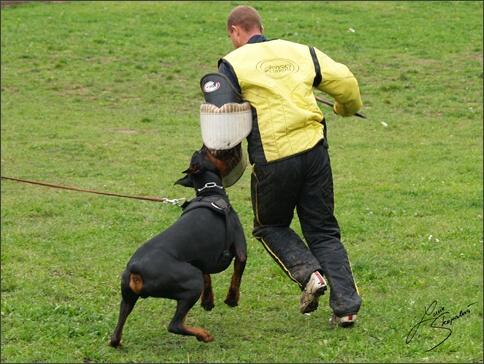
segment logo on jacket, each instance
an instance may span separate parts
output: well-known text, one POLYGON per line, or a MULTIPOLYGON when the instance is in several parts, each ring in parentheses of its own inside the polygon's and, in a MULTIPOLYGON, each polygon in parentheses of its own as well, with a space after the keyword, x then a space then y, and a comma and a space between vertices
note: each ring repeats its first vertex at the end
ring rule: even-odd
POLYGON ((298 71, 299 70, 299 66, 290 60, 286 59, 273 59, 269 60, 262 61, 257 64, 257 70, 269 77, 278 79, 285 77, 298 71))
POLYGON ((220 88, 220 84, 219 82, 207 81, 203 86, 203 91, 207 93, 213 92, 220 88))

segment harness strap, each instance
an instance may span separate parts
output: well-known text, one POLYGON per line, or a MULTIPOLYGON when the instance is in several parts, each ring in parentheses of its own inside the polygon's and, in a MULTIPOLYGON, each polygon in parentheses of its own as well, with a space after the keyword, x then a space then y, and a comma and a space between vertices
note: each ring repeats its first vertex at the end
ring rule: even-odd
POLYGON ((226 228, 224 250, 227 250, 231 243, 233 233, 232 225, 232 221, 229 215, 232 210, 230 203, 225 199, 221 197, 217 196, 208 196, 204 197, 196 197, 191 200, 186 202, 182 205, 183 211, 182 215, 194 209, 203 207, 211 209, 216 212, 220 214, 224 215, 226 228))

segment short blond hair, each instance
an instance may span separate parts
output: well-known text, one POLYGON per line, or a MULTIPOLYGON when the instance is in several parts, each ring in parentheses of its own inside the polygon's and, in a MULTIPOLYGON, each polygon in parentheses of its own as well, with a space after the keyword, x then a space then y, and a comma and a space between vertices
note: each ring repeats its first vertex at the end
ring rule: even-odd
POLYGON ((262 31, 262 20, 258 12, 252 7, 244 5, 240 5, 233 9, 229 16, 227 20, 227 29, 234 25, 241 27, 244 31, 249 32, 253 30, 262 31))

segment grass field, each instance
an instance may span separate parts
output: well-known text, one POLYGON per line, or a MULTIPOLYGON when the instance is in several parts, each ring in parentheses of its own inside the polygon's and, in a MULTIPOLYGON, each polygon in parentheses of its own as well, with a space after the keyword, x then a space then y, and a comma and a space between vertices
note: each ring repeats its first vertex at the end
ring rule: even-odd
MULTIPOLYGON (((175 308, 175 301, 150 299, 140 301, 126 323, 123 348, 113 349, 106 344, 117 322, 120 275, 131 255, 142 243, 170 225, 182 212, 176 205, 82 193, 1 180, 1 362, 483 362, 483 322, 482 318, 483 248, 482 193, 483 15, 482 2, 384 2, 247 2, 261 12, 267 36, 314 45, 339 62, 346 63, 359 80, 364 106, 361 110, 369 119, 340 118, 321 104, 327 118, 336 197, 336 212, 363 301, 358 324, 351 330, 329 328, 328 294, 322 297, 319 309, 309 316, 298 313, 300 292, 251 235, 252 219, 249 188, 250 170, 228 192, 245 228, 249 257, 237 309, 223 305, 232 269, 213 277, 216 308, 208 313, 197 304, 190 313, 186 323, 207 329, 216 337, 213 343, 199 343, 192 337, 173 335, 166 330, 175 308)), ((192 198, 195 192, 173 184, 186 168, 192 153, 201 146, 199 107, 203 99, 198 82, 205 73, 216 71, 217 60, 233 49, 223 25, 230 10, 243 2, 126 2, 81 1, 57 3, 31 3, 1 8, 1 175, 111 193, 169 198, 192 198)))

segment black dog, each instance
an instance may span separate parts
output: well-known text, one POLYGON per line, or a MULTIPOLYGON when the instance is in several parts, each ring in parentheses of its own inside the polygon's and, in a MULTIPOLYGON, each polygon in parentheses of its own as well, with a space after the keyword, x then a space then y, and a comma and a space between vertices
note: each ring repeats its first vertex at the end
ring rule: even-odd
POLYGON ((223 161, 216 159, 204 147, 193 154, 189 168, 183 172, 187 175, 174 183, 196 189, 196 197, 182 206, 184 210, 180 218, 171 226, 144 244, 137 250, 129 261, 121 279, 121 287, 122 297, 118 324, 108 344, 115 347, 123 344, 122 335, 123 326, 139 297, 157 297, 177 300, 176 312, 167 330, 176 334, 196 336, 199 341, 210 342, 214 337, 205 329, 188 327, 184 323, 187 314, 201 296, 201 306, 206 310, 212 310, 214 303, 210 274, 221 272, 227 268, 235 256, 234 269, 230 287, 224 302, 231 307, 238 305, 240 284, 246 261, 246 242, 241 223, 236 213, 230 206, 227 195, 222 185, 222 180, 226 167, 223 161))

